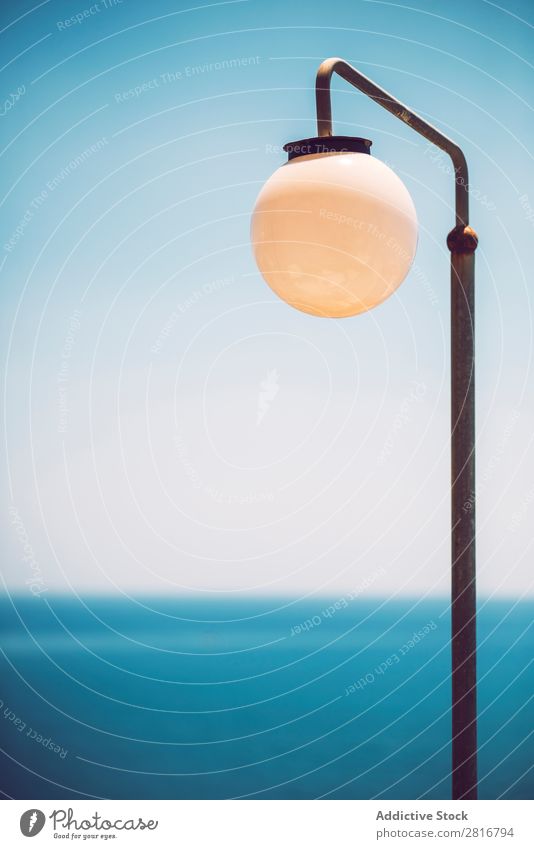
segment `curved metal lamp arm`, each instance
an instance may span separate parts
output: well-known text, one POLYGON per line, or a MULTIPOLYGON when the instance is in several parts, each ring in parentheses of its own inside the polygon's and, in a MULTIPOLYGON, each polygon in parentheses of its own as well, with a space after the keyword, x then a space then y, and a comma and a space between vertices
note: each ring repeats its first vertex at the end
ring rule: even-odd
POLYGON ((468 170, 465 157, 460 147, 423 119, 348 63, 340 58, 331 58, 324 61, 318 69, 316 81, 316 95, 318 135, 323 137, 332 135, 332 120, 330 87, 331 77, 335 73, 368 96, 381 106, 390 112, 449 155, 452 161, 455 175, 455 185, 456 227, 468 226, 469 220, 468 185, 468 170))

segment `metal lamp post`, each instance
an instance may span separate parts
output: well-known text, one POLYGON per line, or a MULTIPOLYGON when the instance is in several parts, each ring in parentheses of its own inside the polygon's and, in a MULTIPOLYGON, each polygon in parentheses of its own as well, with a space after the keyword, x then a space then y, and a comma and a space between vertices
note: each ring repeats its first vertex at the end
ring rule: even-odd
POLYGON ((402 282, 415 253, 416 227, 415 211, 406 190, 389 169, 369 157, 371 141, 332 135, 330 80, 335 72, 450 156, 455 176, 455 224, 446 241, 451 254, 451 446, 452 552, 451 613, 452 677, 452 799, 477 799, 475 521, 474 277, 474 255, 478 239, 469 223, 468 169, 460 147, 341 58, 331 58, 322 63, 317 73, 316 90, 318 136, 284 146, 290 157, 279 179, 269 181, 259 198, 253 220, 252 234, 258 265, 268 283, 285 300, 306 312, 334 317, 357 314, 380 303, 402 282), (328 246, 328 227, 336 214, 322 206, 313 221, 310 216, 322 192, 333 191, 332 184, 344 204, 364 205, 367 231, 355 207, 352 220, 354 246, 348 249, 345 241, 328 246), (390 237, 386 244, 394 246, 389 264, 384 250, 366 248, 381 227, 381 236, 391 232, 400 233, 399 241, 390 237), (338 168, 340 154, 353 154, 344 160, 345 172, 338 168), (294 161, 300 163, 300 171, 283 172, 294 161), (312 224, 320 235, 314 239, 306 235, 312 224), (328 260, 321 263, 329 248, 328 260))

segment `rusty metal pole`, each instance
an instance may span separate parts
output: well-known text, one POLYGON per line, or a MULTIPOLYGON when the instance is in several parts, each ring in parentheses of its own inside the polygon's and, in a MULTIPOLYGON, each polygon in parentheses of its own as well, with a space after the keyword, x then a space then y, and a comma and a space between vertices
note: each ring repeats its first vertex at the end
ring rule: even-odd
POLYGON ((451 611, 452 677, 452 795, 453 799, 477 799, 476 617, 475 500, 475 414, 474 287, 474 254, 477 244, 477 236, 471 228, 459 226, 450 233, 447 242, 451 255, 451 459, 452 557, 451 611))
POLYGON ((474 385, 475 363, 474 340, 474 254, 478 239, 469 224, 468 170, 464 155, 459 146, 394 97, 342 59, 331 58, 322 63, 317 72, 316 87, 318 137, 332 136, 332 124, 330 84, 333 73, 337 74, 445 152, 450 156, 455 183, 455 203, 456 225, 449 235, 447 241, 451 256, 451 551, 452 741, 452 799, 477 799, 476 625, 475 498, 475 406, 474 385))

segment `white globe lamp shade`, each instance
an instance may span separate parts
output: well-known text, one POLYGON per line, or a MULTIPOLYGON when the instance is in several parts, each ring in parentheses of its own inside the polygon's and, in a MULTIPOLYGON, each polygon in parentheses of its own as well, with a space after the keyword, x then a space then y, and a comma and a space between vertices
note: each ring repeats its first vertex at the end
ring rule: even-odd
POLYGON ((414 204, 404 184, 390 168, 370 155, 370 140, 333 136, 306 140, 285 145, 290 160, 275 172, 260 191, 252 217, 251 236, 256 262, 263 277, 274 292, 286 302, 305 313, 329 317, 344 317, 356 315, 379 305, 397 289, 407 275, 416 251, 418 226, 414 204))

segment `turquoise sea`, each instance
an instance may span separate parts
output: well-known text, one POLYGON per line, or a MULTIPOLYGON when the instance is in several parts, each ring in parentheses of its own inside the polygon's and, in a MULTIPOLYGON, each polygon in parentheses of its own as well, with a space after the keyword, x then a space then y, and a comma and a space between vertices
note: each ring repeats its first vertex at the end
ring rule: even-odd
MULTIPOLYGON (((308 599, 190 599, 37 597, 0 598, 1 643, 0 680, 1 789, 5 797, 29 799, 102 798, 255 799, 366 798, 409 799, 450 797, 450 745, 449 614, 447 600, 419 601, 308 599)), ((479 689, 480 797, 533 798, 534 786, 532 630, 534 603, 479 602, 479 689)))

